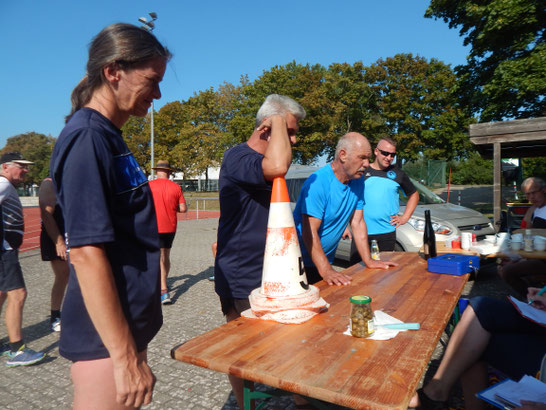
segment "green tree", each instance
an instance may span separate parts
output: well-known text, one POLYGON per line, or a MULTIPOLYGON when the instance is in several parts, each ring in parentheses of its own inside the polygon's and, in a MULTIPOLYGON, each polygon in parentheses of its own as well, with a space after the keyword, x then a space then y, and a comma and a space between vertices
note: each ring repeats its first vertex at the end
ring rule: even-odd
POLYGON ((151 138, 150 131, 150 124, 149 120, 150 114, 146 117, 139 117, 131 116, 127 122, 122 126, 122 134, 127 145, 144 172, 150 172, 150 160, 151 156, 150 149, 150 142, 151 138))
POLYGON ((533 177, 538 177, 546 181, 546 157, 538 157, 536 158, 523 158, 522 160, 523 178, 533 177))
POLYGON ((484 159, 476 152, 471 153, 467 159, 448 162, 448 169, 451 168, 452 172, 451 183, 459 185, 491 184, 493 183, 493 161, 484 159))
POLYGON ((502 120, 508 118, 526 118, 546 115, 546 32, 544 23, 546 19, 546 9, 543 1, 531 0, 432 0, 424 17, 443 19, 451 28, 458 28, 465 45, 469 45, 471 49, 466 64, 455 68, 459 78, 459 92, 465 105, 469 107, 472 114, 479 114, 481 121, 502 120))
POLYGON ((366 130, 372 142, 378 141, 381 137, 386 135, 397 141, 397 152, 400 160, 415 160, 422 154, 428 159, 449 159, 466 154, 471 147, 466 132, 470 119, 458 105, 454 92, 456 78, 450 67, 434 58, 430 60, 410 54, 398 54, 385 60, 381 59, 366 69, 364 79, 375 94, 370 109, 377 110, 362 126, 366 130))
POLYGON ((245 98, 241 108, 249 125, 246 130, 245 141, 250 135, 254 127, 254 121, 257 111, 268 95, 274 93, 289 96, 301 104, 307 110, 307 117, 299 123, 298 141, 293 150, 294 161, 303 164, 308 164, 314 161, 331 144, 327 137, 328 128, 327 109, 329 102, 322 90, 326 69, 320 65, 303 65, 292 62, 282 66, 276 66, 265 72, 251 84, 247 85, 243 90, 245 98))
POLYGON ((378 115, 377 102, 377 95, 367 82, 365 77, 366 69, 362 62, 357 62, 352 65, 345 63, 334 63, 330 65, 326 74, 322 93, 325 94, 327 102, 323 108, 323 112, 328 116, 322 120, 327 128, 325 153, 330 161, 334 158, 336 144, 339 137, 351 131, 360 132, 369 137, 370 131, 382 123, 378 115))
POLYGON ((21 134, 8 138, 5 147, 1 150, 1 154, 12 152, 19 152, 27 159, 34 162, 30 167, 25 181, 25 185, 40 184, 43 178, 47 177, 49 173, 49 164, 51 155, 56 139, 50 136, 34 132, 30 132, 21 134))

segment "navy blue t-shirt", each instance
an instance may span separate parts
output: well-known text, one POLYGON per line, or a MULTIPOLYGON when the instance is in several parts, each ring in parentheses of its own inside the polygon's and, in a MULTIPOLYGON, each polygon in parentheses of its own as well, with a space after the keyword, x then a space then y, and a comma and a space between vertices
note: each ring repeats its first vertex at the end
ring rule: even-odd
POLYGON ((246 142, 230 149, 225 152, 219 176, 220 216, 218 231, 217 256, 215 262, 215 290, 220 297, 231 298, 247 298, 252 290, 261 286, 262 273, 268 218, 271 196, 272 183, 265 180, 262 167, 263 155, 250 148, 246 142))
MULTIPOLYGON (((54 148, 49 170, 56 187, 58 201, 63 212, 68 247, 103 244, 113 272, 122 308, 139 351, 144 350, 162 325, 160 296, 159 241, 153 200, 146 178, 122 138, 121 132, 113 123, 96 111, 84 107, 75 113, 62 131, 54 148)), ((70 360, 91 360, 110 356, 93 325, 84 304, 74 268, 70 264, 70 278, 62 310, 62 329, 59 348, 61 355, 70 360)))

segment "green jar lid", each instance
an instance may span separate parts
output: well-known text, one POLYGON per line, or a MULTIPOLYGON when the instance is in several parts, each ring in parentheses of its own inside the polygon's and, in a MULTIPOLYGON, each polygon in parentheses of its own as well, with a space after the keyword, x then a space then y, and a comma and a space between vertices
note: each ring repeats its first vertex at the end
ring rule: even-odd
POLYGON ((350 297, 350 301, 351 303, 360 304, 366 304, 371 302, 372 301, 371 297, 362 295, 356 295, 358 296, 354 296, 350 297))

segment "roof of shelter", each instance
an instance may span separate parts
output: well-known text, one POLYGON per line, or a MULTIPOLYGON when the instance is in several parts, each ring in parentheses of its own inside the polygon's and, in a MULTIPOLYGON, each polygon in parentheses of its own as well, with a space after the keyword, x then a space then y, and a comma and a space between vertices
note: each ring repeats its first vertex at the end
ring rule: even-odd
POLYGON ((480 154, 485 158, 493 158, 493 144, 497 142, 501 144, 501 158, 516 157, 529 157, 546 156, 546 117, 539 118, 514 120, 508 121, 471 124, 469 128, 469 134, 471 142, 475 145, 480 154))

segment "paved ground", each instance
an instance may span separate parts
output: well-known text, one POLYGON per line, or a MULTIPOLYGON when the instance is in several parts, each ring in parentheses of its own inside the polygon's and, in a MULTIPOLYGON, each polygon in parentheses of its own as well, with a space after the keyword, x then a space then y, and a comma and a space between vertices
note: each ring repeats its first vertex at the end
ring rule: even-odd
MULTIPOLYGON (((236 409, 230 387, 225 375, 172 360, 169 354, 172 347, 219 325, 224 322, 213 287, 208 278, 212 273, 213 260, 209 245, 216 239, 217 218, 181 221, 172 251, 172 270, 170 280, 174 305, 164 307, 165 323, 158 335, 149 346, 149 358, 151 366, 158 379, 152 404, 147 409, 236 409)), ((69 409, 71 405, 71 384, 69 376, 69 362, 58 355, 58 334, 49 332, 49 294, 52 282, 52 275, 49 265, 41 261, 37 250, 32 250, 21 254, 21 261, 29 293, 24 312, 24 336, 29 346, 36 350, 46 351, 48 355, 47 362, 32 367, 6 368, 0 362, 0 409, 69 409)), ((504 294, 507 290, 489 270, 477 282, 470 282, 465 291, 466 295, 487 293, 504 294)), ((290 399, 277 399, 267 406, 268 409, 294 409, 290 399)), ((6 342, 6 332, 2 316, 0 327, 0 342, 6 342)), ((440 343, 431 365, 433 369, 442 351, 440 343)))

